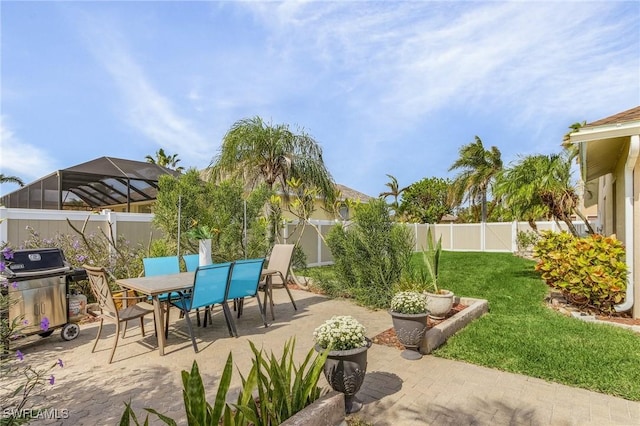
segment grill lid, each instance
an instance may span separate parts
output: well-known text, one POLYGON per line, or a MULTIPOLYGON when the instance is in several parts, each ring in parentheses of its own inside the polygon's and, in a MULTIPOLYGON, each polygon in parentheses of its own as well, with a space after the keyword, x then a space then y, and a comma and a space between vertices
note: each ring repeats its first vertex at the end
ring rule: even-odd
POLYGON ((8 271, 15 277, 37 275, 55 273, 65 273, 69 271, 70 267, 67 262, 61 249, 55 248, 37 248, 35 249, 14 250, 12 259, 3 259, 7 264, 8 271))

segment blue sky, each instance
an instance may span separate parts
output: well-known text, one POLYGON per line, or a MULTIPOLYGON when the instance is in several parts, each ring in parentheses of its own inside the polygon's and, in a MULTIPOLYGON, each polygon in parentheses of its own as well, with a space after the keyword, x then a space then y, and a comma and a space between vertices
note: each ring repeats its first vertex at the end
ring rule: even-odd
MULTIPOLYGON (((521 155, 557 152, 570 123, 600 119, 640 104, 640 2, 628 2, 366 2, 170 2, 31 2, 1 1, 0 6, 1 31, 0 108, 0 171, 30 182, 49 173, 103 156, 141 160, 162 148, 169 154, 177 153, 184 167, 205 168, 216 154, 225 133, 235 121, 257 115, 268 121, 302 128, 323 146, 325 162, 336 181, 374 196, 386 189, 387 173, 397 177, 402 187, 428 176, 452 177, 456 172, 447 172, 462 146, 478 135, 487 147, 498 146, 506 165, 521 155)), ((3 183, 0 193, 5 194, 17 188, 3 183)))

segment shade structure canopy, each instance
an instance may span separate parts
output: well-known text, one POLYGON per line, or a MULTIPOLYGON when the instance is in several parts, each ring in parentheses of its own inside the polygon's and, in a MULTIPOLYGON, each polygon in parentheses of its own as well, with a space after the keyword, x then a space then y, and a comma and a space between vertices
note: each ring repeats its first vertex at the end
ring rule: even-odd
POLYGON ((131 203, 154 201, 157 196, 159 178, 163 175, 179 176, 179 172, 163 167, 157 164, 109 157, 101 157, 90 161, 52 173, 0 198, 1 204, 9 208, 54 209, 96 209, 119 205, 126 205, 126 211, 130 211, 131 203))

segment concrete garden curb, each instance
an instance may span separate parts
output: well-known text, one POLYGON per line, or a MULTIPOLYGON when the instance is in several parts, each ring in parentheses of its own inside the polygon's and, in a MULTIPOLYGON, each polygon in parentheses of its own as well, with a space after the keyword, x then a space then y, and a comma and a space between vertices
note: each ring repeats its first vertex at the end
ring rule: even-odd
POLYGON ((467 306, 467 308, 459 312, 435 326, 427 330, 423 338, 419 349, 422 354, 428 354, 441 345, 451 336, 471 322, 488 312, 488 301, 483 299, 466 298, 464 297, 460 298, 456 296, 454 303, 461 303, 467 306))
POLYGON ((346 425, 345 418, 345 403, 344 394, 336 391, 331 391, 283 422, 281 426, 339 426, 346 425))

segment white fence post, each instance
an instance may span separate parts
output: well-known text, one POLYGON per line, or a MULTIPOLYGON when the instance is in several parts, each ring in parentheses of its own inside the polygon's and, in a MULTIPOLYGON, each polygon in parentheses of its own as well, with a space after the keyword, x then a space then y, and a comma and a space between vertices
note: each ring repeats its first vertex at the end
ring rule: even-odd
POLYGON ((8 221, 7 219, 8 215, 8 211, 6 207, 2 206, 0 206, 0 243, 7 243, 8 241, 8 221))

